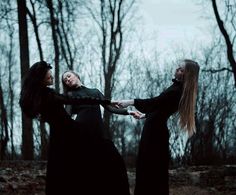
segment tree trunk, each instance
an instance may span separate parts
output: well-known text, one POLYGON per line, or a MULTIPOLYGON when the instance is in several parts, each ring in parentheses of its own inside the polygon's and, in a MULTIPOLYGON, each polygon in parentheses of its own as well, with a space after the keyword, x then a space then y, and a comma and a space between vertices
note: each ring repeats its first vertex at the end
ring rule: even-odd
POLYGON ((15 153, 14 141, 13 140, 14 135, 13 131, 14 127, 14 95, 13 84, 14 86, 12 79, 12 73, 13 61, 12 59, 14 54, 13 53, 13 33, 14 33, 9 24, 10 34, 9 33, 10 38, 10 48, 8 56, 9 68, 8 66, 9 78, 9 87, 10 105, 10 109, 9 113, 10 121, 10 129, 11 147, 11 159, 14 159, 15 153))
POLYGON ((227 48, 227 57, 230 64, 232 68, 233 73, 235 82, 235 88, 236 86, 236 62, 234 56, 233 45, 231 41, 227 31, 226 30, 224 26, 224 24, 220 17, 217 6, 216 1, 217 0, 212 0, 212 4, 214 12, 218 26, 225 40, 227 48))
POLYGON ((0 132, 0 160, 4 160, 5 156, 6 156, 7 144, 9 139, 8 132, 8 128, 7 113, 6 108, 4 104, 3 92, 2 90, 1 81, 0 83, 0 102, 1 114, 0 112, 1 121, 0 121, 2 132, 0 132))
POLYGON ((60 56, 59 47, 57 32, 58 24, 58 19, 55 18, 54 14, 53 1, 51 0, 47 0, 47 6, 49 10, 50 14, 50 23, 52 32, 52 36, 54 49, 54 53, 55 57, 54 58, 55 76, 55 88, 59 93, 59 81, 60 83, 59 74, 59 54, 60 56))
MULTIPOLYGON (((121 12, 122 0, 115 0, 113 4, 111 1, 107 2, 103 0, 100 1, 101 8, 101 20, 102 22, 100 27, 102 32, 102 44, 101 48, 102 58, 102 63, 104 75, 105 84, 104 89, 104 94, 106 98, 111 99, 113 90, 114 80, 114 76, 118 61, 121 52, 121 48, 123 41, 122 36, 123 38, 122 24, 122 18, 120 12, 121 12), (107 13, 110 13, 108 18, 107 13)), ((104 116, 105 132, 108 137, 112 139, 114 133, 109 129, 110 125, 111 113, 105 110, 104 111, 104 116)))
MULTIPOLYGON (((39 35, 39 30, 37 22, 37 18, 35 9, 34 2, 31 0, 30 0, 33 12, 32 14, 27 8, 27 12, 32 22, 36 39, 37 44, 39 53, 40 59, 42 62, 44 60, 42 46, 41 41, 39 35)), ((48 146, 47 134, 45 124, 44 122, 40 121, 40 134, 41 148, 40 146, 41 154, 40 159, 42 160, 46 160, 47 158, 47 144, 48 146)))
MULTIPOLYGON (((26 16, 27 12, 26 5, 26 1, 24 0, 17 0, 18 15, 19 31, 20 52, 21 75, 22 80, 29 67, 29 54, 28 35, 27 20, 26 16)), ((22 151, 23 159, 26 160, 33 160, 34 154, 33 139, 33 135, 32 120, 30 119, 22 113, 22 151)))

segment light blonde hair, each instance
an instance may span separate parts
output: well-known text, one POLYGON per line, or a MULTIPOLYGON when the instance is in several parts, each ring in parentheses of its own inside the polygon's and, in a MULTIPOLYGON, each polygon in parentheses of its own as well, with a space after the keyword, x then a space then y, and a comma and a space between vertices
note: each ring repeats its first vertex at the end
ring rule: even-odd
POLYGON ((178 112, 179 114, 179 121, 181 128, 182 128, 187 131, 189 136, 191 136, 196 132, 195 121, 195 109, 197 93, 198 85, 198 80, 199 70, 200 68, 197 62, 187 59, 186 59, 182 62, 184 62, 184 66, 185 68, 184 72, 183 85, 183 92, 180 100, 178 112))

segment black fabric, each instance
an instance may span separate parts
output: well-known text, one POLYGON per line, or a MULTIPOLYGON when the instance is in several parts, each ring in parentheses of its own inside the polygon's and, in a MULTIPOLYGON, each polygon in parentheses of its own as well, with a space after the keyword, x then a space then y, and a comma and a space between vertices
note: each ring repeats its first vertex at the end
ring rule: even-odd
POLYGON ((97 104, 98 100, 105 107, 108 102, 98 90, 82 87, 81 90, 71 92, 70 97, 66 97, 50 92, 46 97, 43 115, 51 125, 51 134, 50 138, 51 144, 49 155, 47 181, 47 194, 53 194, 94 195, 98 194, 107 195, 129 195, 129 187, 128 178, 124 161, 116 148, 112 142, 104 138, 102 131, 103 127, 102 119, 99 105, 97 104), (75 121, 67 114, 62 104, 68 104, 69 102, 74 104, 70 107, 72 112, 77 114, 77 117, 75 121), (81 100, 84 104, 78 104, 77 98, 81 100), (55 115, 58 115, 57 119, 55 119, 55 115))
MULTIPOLYGON (((111 101, 88 97, 78 98, 66 96, 58 94, 52 89, 47 88, 42 92, 43 100, 40 115, 41 119, 49 123, 50 127, 50 141, 49 145, 47 169, 46 182, 46 195, 62 195, 73 194, 94 195, 99 187, 100 181, 97 176, 97 182, 91 183, 94 179, 92 176, 91 171, 100 171, 99 176, 103 177, 101 168, 100 170, 95 169, 97 156, 93 156, 101 150, 106 150, 106 145, 110 146, 110 142, 104 142, 103 145, 99 144, 98 140, 94 140, 90 136, 84 129, 83 123, 72 120, 65 110, 62 104, 75 104, 79 105, 84 104, 96 104, 107 103, 111 101)), ((104 166, 114 166, 112 165, 104 164, 104 166)), ((118 152, 113 157, 118 156, 118 152)))
MULTIPOLYGON (((103 129, 104 131, 103 123, 100 106, 98 105, 74 105, 70 107, 69 112, 71 114, 75 114, 77 115, 75 120, 78 121, 86 126, 86 131, 90 133, 91 136, 98 137, 104 137, 104 134, 103 129)), ((85 87, 86 86, 81 86, 69 92, 70 96, 83 98, 84 97, 89 97, 101 99, 105 99, 104 95, 97 89, 93 89, 85 87)), ((126 109, 118 109, 113 107, 108 104, 101 104, 104 108, 105 109, 112 113, 124 115, 128 115, 128 113, 126 109)))
POLYGON ((146 121, 145 121, 141 137, 137 159, 136 170, 136 178, 135 195, 147 195, 151 194, 156 195, 168 195, 169 193, 168 173, 169 159, 169 134, 167 126, 167 121, 170 116, 177 111, 182 92, 182 84, 174 79, 174 83, 157 97, 146 99, 134 99, 134 106, 140 111, 146 114, 146 121))
MULTIPOLYGON (((91 169, 86 173, 86 177, 92 181, 88 182, 97 190, 94 194, 113 195, 129 195, 129 186, 127 172, 122 156, 119 153, 113 142, 106 139, 103 132, 104 128, 100 107, 99 105, 72 105, 70 109, 70 114, 77 114, 76 121, 83 124, 83 130, 87 132, 94 141, 87 143, 88 147, 83 150, 85 156, 88 156, 88 160, 84 161, 90 164, 91 169)), ((93 89, 82 86, 75 89, 68 94, 73 97, 80 97, 80 98, 89 96, 89 97, 101 99, 105 99, 104 95, 97 89, 93 89)), ((113 108, 107 104, 101 104, 104 108, 113 113, 126 115, 128 114, 126 109, 119 109, 113 108)), ((90 189, 93 191, 87 194, 92 194, 94 189, 90 189)))

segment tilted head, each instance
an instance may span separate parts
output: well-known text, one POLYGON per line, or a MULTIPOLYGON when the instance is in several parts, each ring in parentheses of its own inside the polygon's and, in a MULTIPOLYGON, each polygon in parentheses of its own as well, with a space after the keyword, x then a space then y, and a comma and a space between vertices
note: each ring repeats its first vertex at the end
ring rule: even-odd
POLYGON ((198 82, 199 70, 200 68, 198 63, 194 61, 187 59, 185 59, 184 62, 184 82, 189 83, 194 83, 193 85, 197 84, 198 82))
POLYGON ((186 59, 182 61, 179 66, 176 70, 175 74, 175 78, 180 81, 190 83, 188 82, 194 81, 192 82, 197 82, 198 80, 199 71, 199 67, 198 63, 192 60, 186 59))
POLYGON ((22 87, 20 95, 20 100, 19 102, 22 109, 25 114, 32 118, 37 116, 41 102, 41 97, 42 89, 46 87, 47 85, 51 85, 53 84, 53 80, 50 69, 53 68, 47 62, 43 61, 39 61, 34 64, 30 67, 23 80, 22 87))
POLYGON ((70 71, 67 71, 62 74, 62 78, 61 78, 63 86, 64 93, 68 91, 76 88, 82 86, 82 83, 80 78, 78 74, 73 71, 69 70, 70 71))
POLYGON ((45 78, 49 71, 52 67, 47 62, 43 61, 41 61, 34 63, 29 69, 29 70, 25 76, 23 82, 23 86, 26 85, 31 84, 32 86, 32 82, 35 86, 35 87, 44 86, 45 84, 45 78))

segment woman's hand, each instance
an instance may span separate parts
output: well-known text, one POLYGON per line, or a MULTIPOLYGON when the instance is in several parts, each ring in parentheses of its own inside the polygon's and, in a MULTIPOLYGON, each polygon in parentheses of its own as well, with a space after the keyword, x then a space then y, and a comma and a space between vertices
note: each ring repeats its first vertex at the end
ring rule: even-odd
POLYGON ((145 114, 138 111, 128 111, 129 115, 131 115, 136 119, 141 119, 145 118, 145 114))
POLYGON ((117 101, 111 101, 111 105, 117 108, 128 108, 126 107, 130 106, 134 105, 134 100, 119 100, 117 101))

